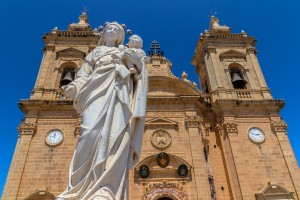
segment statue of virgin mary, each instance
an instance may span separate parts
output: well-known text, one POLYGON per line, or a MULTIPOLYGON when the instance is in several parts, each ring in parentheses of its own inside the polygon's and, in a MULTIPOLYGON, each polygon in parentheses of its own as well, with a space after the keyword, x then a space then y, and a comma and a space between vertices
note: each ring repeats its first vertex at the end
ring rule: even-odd
MULTIPOLYGON (((118 46, 123 44, 125 35, 123 27, 119 24, 115 22, 106 25, 98 45, 86 58, 74 81, 62 88, 66 96, 74 98, 73 105, 77 112, 82 115, 81 133, 70 165, 69 174, 69 181, 67 189, 56 198, 60 200, 101 200, 103 199, 124 200, 128 199, 128 172, 138 160, 140 153, 145 121, 146 105, 148 83, 146 66, 144 63, 141 70, 137 70, 136 74, 131 74, 125 64, 114 62, 112 55, 120 53, 118 46)), ((140 54, 131 55, 137 63, 144 61, 140 54)))

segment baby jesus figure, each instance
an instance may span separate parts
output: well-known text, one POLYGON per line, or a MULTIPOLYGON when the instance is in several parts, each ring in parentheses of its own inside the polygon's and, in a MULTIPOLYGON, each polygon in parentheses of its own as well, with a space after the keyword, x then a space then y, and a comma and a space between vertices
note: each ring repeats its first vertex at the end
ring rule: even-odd
POLYGON ((149 62, 149 58, 147 57, 145 53, 142 49, 143 45, 143 40, 137 35, 133 35, 129 37, 128 48, 123 45, 119 45, 118 47, 120 51, 121 52, 117 54, 113 54, 112 57, 115 62, 125 62, 126 66, 127 66, 129 71, 130 71, 130 74, 134 74, 136 79, 141 71, 144 65, 149 62), (137 59, 137 58, 141 58, 142 59, 137 59))

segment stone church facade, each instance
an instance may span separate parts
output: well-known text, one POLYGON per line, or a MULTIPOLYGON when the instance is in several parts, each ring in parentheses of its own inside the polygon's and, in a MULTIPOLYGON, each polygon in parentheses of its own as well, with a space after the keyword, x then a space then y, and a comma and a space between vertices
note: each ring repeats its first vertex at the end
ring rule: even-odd
MULTIPOLYGON (((266 83, 256 56, 255 38, 244 32, 237 34, 232 33, 229 27, 219 25, 217 18, 212 17, 209 30, 200 35, 192 62, 199 77, 201 88, 200 91, 196 84, 188 80, 188 75, 184 72, 181 78, 174 76, 171 70, 172 63, 164 57, 157 42, 153 41, 150 52, 150 62, 147 66, 149 78, 149 87, 146 124, 140 161, 130 173, 130 200, 243 200, 299 199, 300 191, 300 172, 286 133, 287 126, 278 113, 284 106, 284 101, 274 99, 266 83)), ((55 28, 43 37, 45 45, 43 49, 44 53, 36 83, 29 99, 22 99, 19 105, 25 116, 23 122, 18 126, 19 136, 3 193, 2 200, 38 200, 52 200, 66 188, 68 180, 68 170, 80 130, 81 119, 72 106, 72 100, 66 98, 61 94, 60 87, 74 77, 89 52, 96 47, 99 36, 88 24, 87 17, 84 13, 79 18, 79 23, 72 23, 66 31, 55 28), (60 141, 52 142, 49 138, 52 133, 61 135, 60 141)))

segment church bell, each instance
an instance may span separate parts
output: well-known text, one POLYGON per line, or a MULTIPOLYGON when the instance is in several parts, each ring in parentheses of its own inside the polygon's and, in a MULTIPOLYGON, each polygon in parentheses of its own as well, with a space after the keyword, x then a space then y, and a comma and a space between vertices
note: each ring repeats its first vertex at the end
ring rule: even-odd
POLYGON ((64 86, 62 85, 66 85, 72 82, 73 81, 72 72, 71 71, 67 71, 67 72, 64 77, 61 81, 61 85, 64 86))
POLYGON ((246 84, 247 84, 247 81, 242 78, 241 77, 239 73, 237 72, 233 72, 232 75, 232 83, 235 89, 244 89, 246 84))

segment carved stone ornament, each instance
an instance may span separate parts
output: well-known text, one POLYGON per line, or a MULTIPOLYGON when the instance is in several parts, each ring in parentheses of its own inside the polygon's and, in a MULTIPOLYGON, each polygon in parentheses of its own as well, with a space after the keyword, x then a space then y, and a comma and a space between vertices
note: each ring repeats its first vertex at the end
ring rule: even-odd
POLYGON ((205 51, 206 49, 206 52, 211 53, 216 53, 216 47, 211 46, 207 46, 209 47, 206 47, 205 51))
POLYGON ((271 121, 271 125, 272 129, 276 132, 282 132, 286 133, 286 130, 288 126, 287 125, 283 120, 278 120, 280 121, 271 121))
POLYGON ((176 182, 169 182, 163 181, 165 182, 149 183, 149 184, 146 189, 146 191, 144 195, 142 200, 148 200, 157 199, 160 197, 166 197, 170 196, 171 197, 175 197, 178 199, 183 200, 187 200, 187 196, 180 183, 176 182))
POLYGON ((233 121, 229 122, 227 122, 223 123, 224 128, 226 129, 227 133, 238 133, 237 127, 238 123, 233 121))
POLYGON ((249 48, 245 51, 249 54, 256 54, 259 52, 253 47, 249 48))
POLYGON ((163 130, 159 129, 161 130, 158 130, 154 132, 153 133, 151 138, 151 142, 154 147, 161 150, 161 149, 165 149, 169 147, 172 141, 172 139, 170 135, 167 131, 163 130))
POLYGON ((19 135, 34 135, 36 131, 37 127, 37 124, 35 123, 22 122, 17 128, 17 129, 19 133, 19 135))
POLYGON ((200 117, 198 116, 186 116, 185 121, 187 129, 188 128, 198 128, 200 124, 200 117))
POLYGON ((223 135, 224 130, 222 126, 223 125, 217 124, 216 125, 215 129, 218 134, 219 132, 219 135, 223 135))

